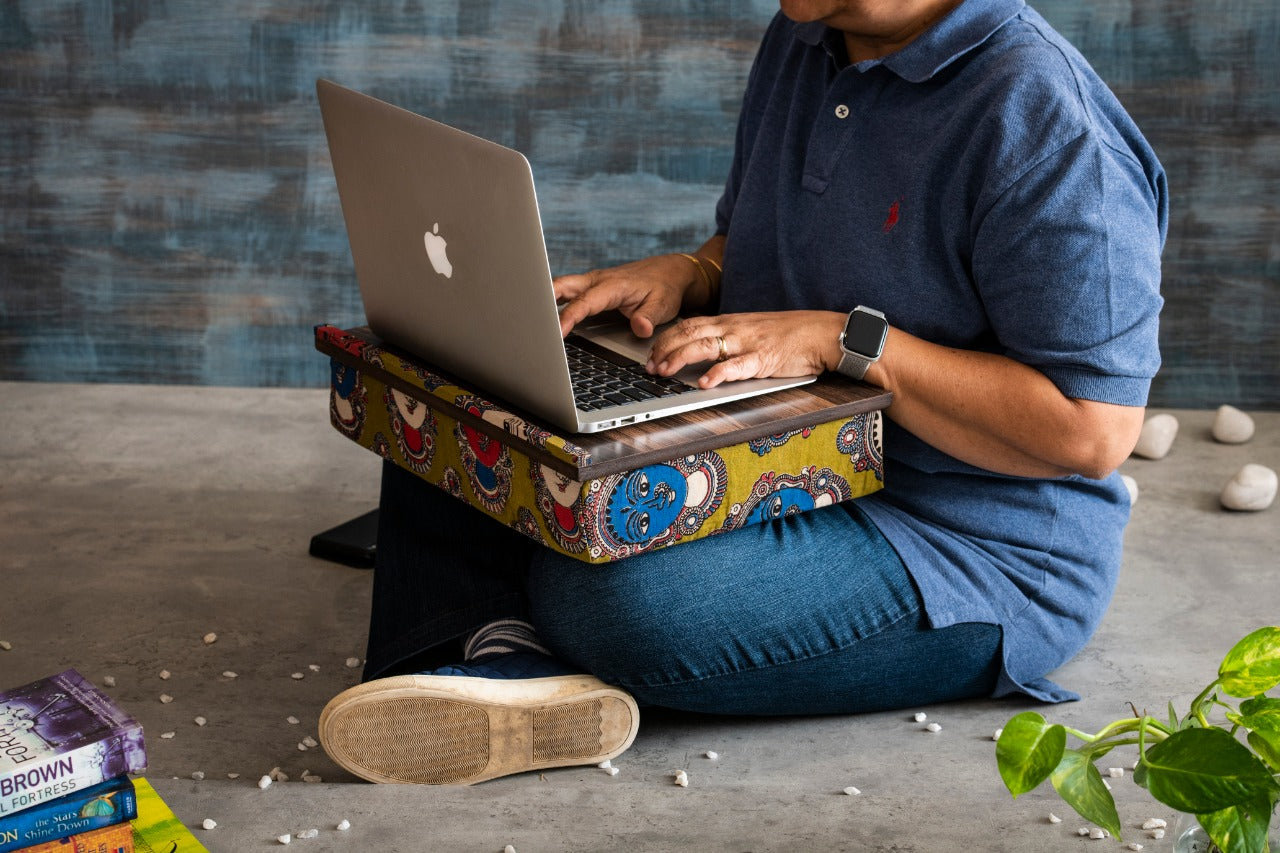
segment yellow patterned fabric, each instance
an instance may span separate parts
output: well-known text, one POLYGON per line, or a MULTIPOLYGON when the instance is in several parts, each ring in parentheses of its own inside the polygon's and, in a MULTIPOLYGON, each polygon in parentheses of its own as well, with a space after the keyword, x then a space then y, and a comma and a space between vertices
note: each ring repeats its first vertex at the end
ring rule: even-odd
POLYGON ((331 359, 330 417, 333 425, 347 437, 547 547, 589 563, 603 563, 866 495, 882 488, 881 413, 877 411, 755 439, 581 482, 520 451, 521 442, 572 464, 585 461, 585 452, 573 443, 382 347, 366 336, 323 325, 316 330, 317 340, 339 347, 343 357, 331 359), (514 439, 508 444, 451 416, 442 402, 500 428, 514 439))

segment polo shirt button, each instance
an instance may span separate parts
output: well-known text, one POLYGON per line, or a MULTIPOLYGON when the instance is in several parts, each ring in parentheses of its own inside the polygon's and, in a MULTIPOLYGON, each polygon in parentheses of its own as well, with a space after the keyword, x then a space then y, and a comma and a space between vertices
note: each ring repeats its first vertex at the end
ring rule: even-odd
POLYGON ((850 112, 848 106, 844 104, 841 104, 835 107, 835 114, 837 118, 842 120, 847 118, 850 112))

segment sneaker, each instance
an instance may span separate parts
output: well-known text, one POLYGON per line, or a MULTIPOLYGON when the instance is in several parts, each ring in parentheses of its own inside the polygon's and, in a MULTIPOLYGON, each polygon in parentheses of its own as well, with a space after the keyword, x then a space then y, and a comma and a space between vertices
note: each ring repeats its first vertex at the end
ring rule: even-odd
POLYGON ((563 766, 597 764, 620 755, 631 745, 638 731, 639 710, 632 696, 589 675, 572 673, 552 657, 528 652, 513 652, 416 675, 395 676, 360 684, 339 694, 326 705, 319 720, 319 739, 333 761, 356 776, 376 783, 471 784, 514 773, 563 766))

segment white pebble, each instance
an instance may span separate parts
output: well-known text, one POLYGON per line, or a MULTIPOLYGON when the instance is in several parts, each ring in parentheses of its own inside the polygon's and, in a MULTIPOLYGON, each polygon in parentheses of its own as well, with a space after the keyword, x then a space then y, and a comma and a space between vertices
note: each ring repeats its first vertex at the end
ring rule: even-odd
POLYGON ((914 716, 914 720, 918 723, 924 723, 927 719, 927 714, 923 712, 917 712, 914 716))
POLYGON ((222 672, 222 677, 230 679, 234 679, 238 677, 238 673, 229 670, 222 672))
POLYGON ((1164 819, 1158 818, 1150 818, 1143 822, 1141 829, 1148 830, 1167 827, 1167 823, 1164 819))
POLYGON ((304 783, 319 783, 323 781, 319 775, 309 774, 303 774, 302 779, 304 783))
POLYGON ((11 651, 13 647, 12 648, 12 643, 6 640, 0 640, 0 649, 7 651, 11 651))
POLYGON ((350 821, 344 819, 338 823, 335 828, 339 831, 348 831, 351 827, 350 821))
POLYGON ((210 632, 205 634, 203 638, 203 643, 207 645, 214 643, 217 639, 217 633, 210 632))
POLYGON ((320 672, 320 666, 316 664, 309 664, 308 667, 311 671, 316 672, 320 672))
POLYGON ((1089 831, 1089 838, 1094 840, 1103 839, 1106 837, 1103 830, 1099 828, 1094 828, 1089 831))
POLYGON ((504 848, 503 853, 516 853, 516 850, 513 845, 508 844, 504 848))
POLYGON ((688 787, 689 782, 687 772, 683 770, 677 770, 674 775, 674 785, 682 787, 688 787))
POLYGON ((1077 835, 1083 837, 1087 837, 1090 833, 1089 827, 1080 827, 1077 831, 1077 835))
POLYGON ((304 678, 304 673, 300 672, 295 672, 291 674, 291 678, 296 680, 300 680, 304 678))
POLYGON ((1147 459, 1158 460, 1163 458, 1168 454, 1178 430, 1179 423, 1172 414, 1162 413, 1149 417, 1143 426, 1133 454, 1147 459))
POLYGON ((1048 816, 1048 822, 1051 824, 1060 824, 1063 820, 1055 814, 1051 813, 1048 816))
POLYGON ((173 697, 167 694, 160 694, 159 701, 163 704, 168 704, 173 701, 173 697))
POLYGON ((1263 465, 1251 463, 1243 466, 1224 487, 1220 499, 1222 506, 1227 509, 1241 511, 1260 511, 1270 506, 1276 496, 1278 480, 1276 471, 1263 465))
POLYGON ((259 788, 264 790, 270 786, 273 782, 272 778, 268 775, 263 775, 259 780, 257 784, 259 788))
POLYGON ((1112 778, 1121 778, 1125 776, 1125 771, 1123 767, 1110 767, 1108 770, 1108 775, 1112 778))
POLYGON ((116 679, 112 675, 107 675, 103 677, 103 682, 104 686, 109 687, 116 687, 116 679))
POLYGON ((1003 728, 999 728, 994 731, 992 738, 993 741, 999 741, 1000 738, 1003 732, 1003 728))
POLYGON ((1160 840, 1164 837, 1166 830, 1162 828, 1157 828, 1149 831, 1148 834, 1153 840, 1160 840))
POLYGON ((299 742, 297 745, 297 749, 300 751, 306 751, 308 748, 305 743, 299 742))
POLYGON ((272 780, 283 783, 289 781, 289 776, 278 767, 276 767, 271 770, 269 774, 272 780))
POLYGON ((1131 505, 1136 504, 1139 494, 1139 488, 1137 482, 1133 477, 1126 474, 1121 474, 1122 481, 1129 495, 1131 505))
POLYGON ((301 839, 311 839, 317 837, 319 833, 318 829, 314 828, 311 828, 298 833, 297 837, 301 839))
POLYGON ((843 793, 848 796, 855 796, 860 795, 861 791, 857 788, 853 786, 850 786, 843 789, 843 793))
POLYGON ((704 753, 704 757, 709 760, 718 760, 720 756, 717 751, 708 751, 704 753))
POLYGON ((242 775, 237 772, 230 772, 226 774, 227 778, 232 780, 237 779, 242 775))
POLYGON ((1140 851, 1144 849, 1144 847, 1141 843, 1135 842, 1131 842, 1126 845, 1127 849, 1133 851, 1140 851))
POLYGON ((171 672, 166 669, 162 669, 157 676, 162 680, 169 680, 171 676, 171 672))
POLYGON ((1230 405, 1223 405, 1218 408, 1212 428, 1212 436, 1218 442, 1228 444, 1238 444, 1246 442, 1253 436, 1255 428, 1253 420, 1248 414, 1230 405))
POLYGON ((291 715, 291 716, 287 717, 287 722, 293 725, 296 725, 300 723, 300 721, 297 717, 291 715))
POLYGON ((281 844, 286 845, 291 844, 292 837, 290 834, 286 834, 278 836, 276 840, 281 844))
POLYGON ((349 668, 355 668, 359 666, 361 662, 359 658, 353 657, 348 657, 345 662, 345 665, 349 668))
POLYGON ((610 776, 616 776, 619 774, 620 770, 617 766, 612 766, 606 769, 606 771, 610 776))
POLYGON ((936 733, 941 732, 942 728, 939 723, 934 722, 930 723, 926 726, 926 730, 932 733, 936 733))
POLYGON ((607 759, 596 765, 601 769, 607 770, 611 768, 612 764, 611 760, 607 759))
POLYGON ((304 738, 302 742, 306 747, 310 748, 314 748, 319 745, 317 741, 312 737, 308 735, 304 738))
POLYGON ((213 819, 207 818, 202 821, 202 825, 203 829, 207 830, 211 830, 217 827, 217 823, 213 819))
POLYGON ((161 733, 160 737, 163 739, 171 739, 176 736, 176 732, 171 731, 161 733))
POLYGON ((196 716, 194 719, 194 723, 198 726, 204 727, 207 723, 207 719, 203 716, 196 716))
POLYGON ((202 771, 195 771, 191 773, 190 778, 197 781, 202 781, 205 777, 205 773, 202 771))

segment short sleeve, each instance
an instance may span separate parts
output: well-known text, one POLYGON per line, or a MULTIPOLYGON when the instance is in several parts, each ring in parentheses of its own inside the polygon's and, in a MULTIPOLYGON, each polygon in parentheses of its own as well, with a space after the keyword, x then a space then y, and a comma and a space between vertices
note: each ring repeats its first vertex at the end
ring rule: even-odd
POLYGON ((1133 406, 1145 405, 1151 381, 1159 367, 1158 318, 1163 301, 1159 291, 1167 205, 1163 172, 1150 176, 1130 153, 1114 149, 1088 130, 1040 160, 1015 179, 976 221, 973 262, 974 279, 996 338, 1006 355, 1041 370, 1069 397, 1133 406))

